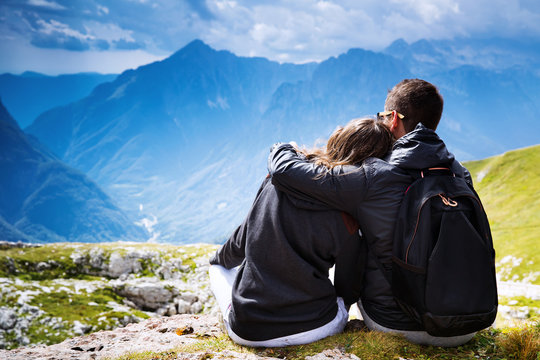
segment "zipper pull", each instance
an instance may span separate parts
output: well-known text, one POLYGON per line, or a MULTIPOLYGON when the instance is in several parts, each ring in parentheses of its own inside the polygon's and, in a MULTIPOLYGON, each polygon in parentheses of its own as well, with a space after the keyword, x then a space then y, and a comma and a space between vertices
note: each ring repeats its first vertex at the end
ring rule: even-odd
POLYGON ((448 198, 442 195, 443 194, 438 194, 442 201, 446 206, 455 207, 459 204, 458 203, 450 198, 448 198))

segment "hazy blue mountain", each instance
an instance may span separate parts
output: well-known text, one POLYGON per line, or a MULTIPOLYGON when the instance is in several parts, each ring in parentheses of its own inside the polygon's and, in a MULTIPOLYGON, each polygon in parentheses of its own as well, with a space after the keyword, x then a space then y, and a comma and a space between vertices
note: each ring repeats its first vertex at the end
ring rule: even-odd
POLYGON ((449 70, 466 65, 492 70, 504 70, 518 66, 534 72, 540 68, 540 40, 532 38, 513 39, 495 38, 482 39, 474 38, 458 38, 450 40, 429 40, 423 39, 409 44, 402 39, 394 41, 390 46, 383 50, 383 53, 390 55, 405 62, 412 72, 419 76, 423 77, 431 74, 449 70))
MULTIPOLYGON (((540 105, 540 65, 535 68, 532 62, 524 66, 514 66, 502 69, 490 69, 475 65, 464 65, 444 60, 444 51, 451 52, 449 43, 422 40, 410 45, 402 41, 397 41, 384 54, 355 49, 347 53, 320 63, 314 72, 311 80, 290 84, 284 84, 274 95, 272 103, 264 117, 265 124, 278 123, 287 124, 284 131, 288 132, 289 138, 305 140, 300 133, 313 137, 311 130, 315 129, 322 136, 328 135, 336 124, 341 124, 352 118, 383 110, 387 90, 404 78, 419 77, 430 81, 438 86, 445 100, 445 108, 438 132, 460 160, 467 160, 483 158, 517 148, 537 144, 540 125, 532 114, 540 105), (405 54, 402 59, 389 54, 405 54), (416 68, 423 68, 423 74, 417 73, 416 68)), ((453 47, 465 46, 454 42, 453 47)))
POLYGON ((21 130, 4 106, 0 103, 0 190, 0 240, 31 242, 80 241, 97 242, 119 240, 143 240, 146 236, 143 230, 129 221, 125 214, 115 206, 110 198, 100 190, 98 186, 81 173, 70 168, 48 153, 33 145, 38 142, 34 139, 30 140, 21 130))
POLYGON ((252 157, 271 145, 270 140, 261 141, 260 117, 268 107, 276 89, 286 81, 296 81, 309 78, 316 64, 297 65, 281 64, 261 58, 240 58, 227 51, 215 51, 200 41, 194 41, 167 59, 123 73, 115 81, 97 86, 90 96, 78 102, 45 112, 26 131, 36 136, 56 154, 72 166, 86 173, 112 195, 122 208, 141 217, 146 224, 151 224, 156 216, 158 223, 151 229, 172 241, 221 241, 230 231, 231 224, 239 222, 256 190, 258 179, 265 175, 264 155, 260 155, 257 162, 252 157), (208 185, 217 191, 213 194, 208 194, 208 185), (209 233, 204 239, 199 238, 201 233, 209 233), (210 221, 221 216, 227 220, 210 221), (250 171, 252 165, 259 171, 250 171))
POLYGON ((404 78, 412 76, 407 67, 400 61, 386 55, 358 49, 351 49, 345 54, 331 58, 321 63, 315 70, 311 79, 301 82, 284 84, 276 92, 273 97, 272 102, 265 114, 263 120, 270 130, 276 122, 282 126, 281 132, 277 134, 277 138, 291 141, 291 136, 310 145, 312 140, 318 137, 327 137, 338 124, 343 124, 355 117, 366 116, 373 116, 376 112, 384 110, 384 99, 388 89, 404 78))
POLYGON ((35 118, 46 110, 78 100, 90 94, 91 90, 100 83, 111 81, 118 75, 111 74, 85 73, 55 76, 47 76, 42 74, 31 72, 26 72, 21 75, 15 75, 7 73, 0 75, 0 96, 5 106, 19 123, 20 127, 24 128, 32 123, 35 118))
MULTIPOLYGON (((154 238, 171 242, 222 242, 245 217, 259 184, 266 174, 266 157, 273 142, 295 140, 310 146, 318 138, 326 138, 335 127, 351 119, 383 110, 387 90, 403 78, 422 77, 438 85, 445 99, 445 111, 438 131, 461 161, 482 158, 519 147, 536 144, 540 126, 532 120, 532 110, 540 107, 540 85, 538 68, 531 62, 525 65, 510 62, 512 67, 504 67, 504 57, 497 57, 497 67, 486 67, 477 62, 467 64, 467 57, 444 60, 447 53, 468 44, 424 41, 413 44, 398 41, 383 53, 355 49, 317 64, 298 65, 280 64, 260 58, 243 58, 226 51, 215 51, 200 41, 195 41, 165 60, 124 72, 112 82, 100 85, 87 97, 74 103, 53 109, 39 116, 27 131, 38 138, 59 157, 72 166, 88 174, 131 216, 137 216, 154 238)), ((493 45, 488 42, 476 48, 487 50, 493 45)))
POLYGON ((540 74, 531 71, 516 67, 500 71, 491 71, 479 67, 467 66, 462 66, 447 72, 436 74, 428 78, 439 86, 445 98, 445 105, 444 116, 439 129, 439 133, 462 159, 467 160, 484 158, 513 149, 538 144, 539 138, 540 124, 533 115, 540 105, 540 74))

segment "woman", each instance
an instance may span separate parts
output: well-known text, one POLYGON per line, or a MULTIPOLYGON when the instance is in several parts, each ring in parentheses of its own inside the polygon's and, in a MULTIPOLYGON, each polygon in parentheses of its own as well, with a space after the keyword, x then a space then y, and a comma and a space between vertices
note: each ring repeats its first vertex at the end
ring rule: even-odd
MULTIPOLYGON (((241 345, 266 347, 305 344, 341 332, 347 323, 349 306, 358 300, 365 248, 358 234, 358 225, 349 215, 332 210, 321 204, 312 201, 289 196, 272 185, 268 177, 261 186, 245 221, 211 259, 210 275, 211 285, 221 311, 227 331, 232 340, 241 345), (329 278, 329 269, 335 265, 334 285, 329 278)), ((318 165, 344 172, 355 171, 356 167, 346 166, 359 164, 368 157, 382 157, 389 151, 393 140, 390 130, 381 122, 367 118, 351 120, 344 128, 339 128, 331 135, 325 148, 308 151, 297 150, 318 165)))

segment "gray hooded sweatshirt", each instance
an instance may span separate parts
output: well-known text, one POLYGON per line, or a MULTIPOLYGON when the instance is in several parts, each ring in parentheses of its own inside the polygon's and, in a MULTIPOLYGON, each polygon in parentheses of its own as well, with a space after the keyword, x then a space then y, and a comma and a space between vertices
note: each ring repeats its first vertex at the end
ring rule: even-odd
POLYGON ((261 341, 299 333, 321 327, 334 319, 337 313, 337 296, 342 297, 346 305, 351 305, 359 299, 360 283, 351 283, 350 279, 362 278, 366 249, 358 234, 358 225, 352 217, 338 211, 330 210, 328 206, 294 198, 276 189, 268 177, 262 185, 244 223, 240 226, 209 262, 229 269, 240 266, 233 285, 231 309, 228 320, 234 333, 246 340, 261 341), (335 264, 334 285, 329 278, 329 269, 335 264))

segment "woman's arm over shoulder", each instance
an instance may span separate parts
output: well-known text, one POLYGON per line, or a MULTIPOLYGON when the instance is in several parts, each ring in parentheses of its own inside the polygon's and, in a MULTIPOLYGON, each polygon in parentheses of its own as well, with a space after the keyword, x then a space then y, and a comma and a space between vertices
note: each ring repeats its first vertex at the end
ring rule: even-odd
POLYGON ((268 169, 274 186, 285 192, 303 199, 312 200, 317 200, 333 208, 353 214, 357 213, 357 208, 364 196, 367 186, 366 173, 363 166, 339 166, 329 171, 323 166, 309 162, 303 155, 297 153, 293 146, 289 144, 279 144, 272 149, 268 161, 268 169))

